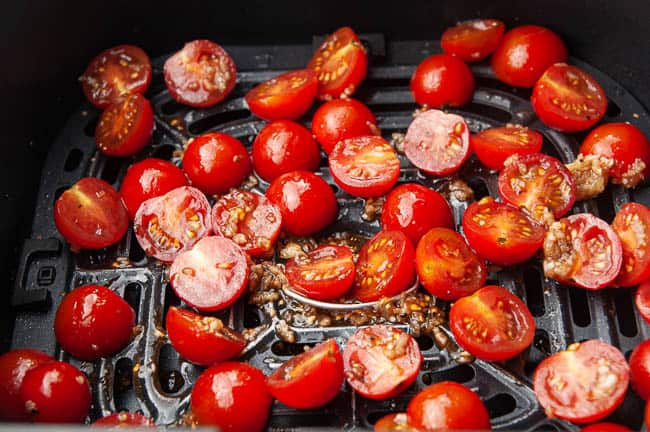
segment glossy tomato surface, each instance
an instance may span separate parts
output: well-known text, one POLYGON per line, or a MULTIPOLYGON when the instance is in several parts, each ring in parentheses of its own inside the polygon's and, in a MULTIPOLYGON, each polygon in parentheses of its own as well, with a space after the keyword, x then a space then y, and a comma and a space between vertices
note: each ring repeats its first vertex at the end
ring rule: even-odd
POLYGON ((408 417, 406 413, 396 413, 394 414, 389 414, 381 418, 375 423, 374 427, 374 431, 377 432, 405 431, 406 432, 415 432, 419 431, 409 424, 408 417))
POLYGON ((322 245, 304 255, 299 255, 286 263, 285 273, 292 288, 299 293, 310 298, 320 300, 333 300, 342 296, 350 289, 355 277, 355 263, 352 250, 347 246, 322 245))
POLYGON ((505 160, 514 154, 522 155, 541 152, 543 142, 543 138, 540 133, 527 127, 514 124, 508 124, 505 126, 486 129, 476 134, 471 135, 470 139, 471 147, 474 152, 483 165, 491 169, 498 170, 503 169, 505 160))
POLYGON ((629 359, 630 371, 630 378, 632 386, 642 399, 647 400, 650 398, 650 338, 640 343, 633 351, 629 359))
POLYGON ((316 73, 310 69, 302 69, 285 73, 275 77, 256 86, 246 94, 245 99, 250 110, 257 116, 267 121, 280 120, 295 120, 303 116, 309 109, 313 103, 318 89, 318 81, 316 73))
POLYGON ((55 359, 43 352, 31 349, 16 349, 4 353, 0 355, 0 420, 9 422, 26 421, 30 418, 25 410, 24 402, 20 397, 20 390, 26 373, 30 370, 42 364, 51 362, 55 359))
POLYGON ((645 321, 650 325, 650 279, 640 284, 635 294, 635 303, 640 314, 645 321))
POLYGON ((370 135, 379 135, 376 118, 367 106, 360 102, 354 99, 337 99, 325 103, 318 108, 314 114, 312 121, 312 131, 316 139, 326 153, 329 154, 337 143, 343 140, 359 136, 370 135))
POLYGON ((445 106, 461 106, 470 101, 474 90, 474 77, 469 67, 461 60, 454 56, 447 54, 435 54, 422 61, 417 67, 411 79, 410 85, 411 91, 417 104, 433 108, 441 108, 445 106))
POLYGON ((90 425, 94 428, 98 427, 107 428, 152 428, 156 426, 153 420, 137 412, 117 412, 101 418, 90 425))
POLYGON ((650 251, 648 243, 648 239, 650 239, 650 209, 641 204, 632 202, 623 205, 612 223, 612 227, 621 240, 623 259, 621 270, 615 281, 615 285, 627 287, 636 285, 650 278, 650 251))
POLYGON ((146 146, 152 136, 154 124, 153 112, 149 101, 140 94, 136 93, 125 96, 107 107, 100 116, 95 133, 96 144, 100 151, 106 155, 123 157, 133 155, 146 146))
POLYGON ((632 432, 632 430, 624 426, 613 423, 605 422, 601 422, 599 423, 595 423, 582 428, 579 432, 632 432))
POLYGON ((480 61, 496 50, 503 36, 505 30, 505 26, 503 22, 495 19, 474 19, 458 23, 456 26, 446 29, 441 38, 441 46, 444 52, 455 56, 466 62, 480 61))

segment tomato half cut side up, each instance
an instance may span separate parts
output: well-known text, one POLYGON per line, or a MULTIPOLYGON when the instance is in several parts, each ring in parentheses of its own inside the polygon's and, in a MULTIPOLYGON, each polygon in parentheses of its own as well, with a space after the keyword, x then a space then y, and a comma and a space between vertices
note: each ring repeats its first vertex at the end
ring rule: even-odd
POLYGON ((513 124, 508 124, 504 127, 490 128, 482 131, 470 137, 471 148, 483 165, 491 169, 498 170, 502 170, 506 159, 514 154, 521 155, 540 152, 543 145, 543 138, 540 133, 524 126, 513 124))
POLYGON ((469 62, 480 61, 496 50, 503 36, 505 29, 505 25, 502 21, 494 19, 475 19, 462 22, 453 27, 446 29, 441 38, 441 46, 444 52, 458 57, 464 61, 469 62))
POLYGON ((130 94, 110 105, 101 113, 95 132, 95 138, 97 146, 102 153, 111 156, 123 157, 133 155, 146 146, 152 136, 154 124, 153 110, 149 101, 140 94, 130 94))
POLYGON ((311 251, 305 255, 299 255, 287 262, 285 272, 290 285, 294 290, 307 297, 318 300, 331 300, 336 299, 344 295, 353 283, 355 276, 355 264, 352 251, 348 246, 324 245, 311 251))
POLYGON ((413 337, 399 329, 386 325, 374 325, 357 330, 348 340, 343 353, 344 368, 347 381, 356 392, 367 398, 379 400, 392 397, 404 391, 416 378, 422 364, 423 358, 416 341, 413 337))
POLYGON ((610 414, 623 400, 629 384, 629 368, 624 356, 617 348, 598 340, 590 340, 570 345, 567 350, 556 353, 544 359, 534 371, 533 384, 537 398, 549 417, 554 417, 578 423, 586 423, 599 420, 610 414))
POLYGON ((635 293, 635 303, 640 314, 645 321, 650 325, 650 280, 646 280, 646 281, 640 284, 635 293))
POLYGON ((612 223, 612 227, 621 240, 622 247, 623 261, 621 270, 615 281, 615 285, 620 286, 627 287, 636 285, 650 278, 650 252, 648 242, 650 238, 650 209, 639 203, 628 203, 623 206, 615 217, 612 223))
POLYGON ((275 120, 295 120, 303 116, 309 109, 313 103, 318 89, 318 80, 315 72, 309 68, 285 73, 275 77, 256 86, 246 94, 245 99, 251 112, 262 119, 270 121, 275 120))

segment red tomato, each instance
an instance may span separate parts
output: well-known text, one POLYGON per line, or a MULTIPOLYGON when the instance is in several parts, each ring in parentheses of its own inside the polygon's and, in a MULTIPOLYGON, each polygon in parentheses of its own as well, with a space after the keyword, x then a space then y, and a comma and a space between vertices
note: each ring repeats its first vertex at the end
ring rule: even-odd
POLYGON ((366 75, 368 61, 366 52, 358 37, 350 27, 342 27, 327 37, 314 54, 307 66, 317 74, 319 84, 318 95, 320 99, 325 100, 342 97, 348 97, 352 95, 366 75))
POLYGON ((632 432, 632 430, 624 426, 612 423, 606 422, 599 423, 595 423, 587 426, 581 429, 580 432, 632 432))
POLYGON ((506 33, 492 57, 491 66, 497 78, 509 85, 520 87, 532 87, 548 67, 555 63, 564 62, 569 58, 566 47, 557 34, 544 27, 532 25, 523 25, 512 29, 506 33))
POLYGON ((470 137, 471 148, 483 165, 491 169, 498 170, 502 170, 506 159, 514 154, 522 155, 541 152, 543 142, 543 138, 541 134, 524 126, 512 124, 505 125, 507 126, 487 129, 475 134, 470 137))
POLYGON ((380 135, 376 119, 368 107, 362 103, 354 99, 337 99, 325 103, 318 108, 313 116, 311 129, 316 139, 327 154, 329 154, 338 142, 347 139, 367 135, 380 135))
POLYGON ((29 415, 30 421, 38 423, 82 423, 87 415, 90 406, 91 398, 90 386, 85 375, 69 363, 58 361, 44 363, 30 370, 25 374, 20 391, 20 398, 24 403, 25 412, 29 415))
POLYGON ((441 108, 447 106, 462 106, 471 100, 475 84, 473 75, 469 67, 461 60, 449 54, 435 54, 422 61, 417 67, 411 79, 410 87, 416 103, 431 108, 441 108))
POLYGON ((270 182, 280 175, 296 170, 315 171, 320 167, 320 150, 310 131, 303 126, 295 122, 286 120, 279 120, 268 124, 261 130, 255 139, 252 149, 253 166, 257 174, 265 180, 270 182))
POLYGON ((169 340, 173 346, 183 358, 198 365, 209 366, 215 363, 229 360, 239 355, 246 344, 244 337, 238 332, 223 324, 221 320, 215 317, 201 315, 172 306, 168 311, 166 317, 166 323, 169 340))
POLYGON ((215 426, 224 432, 249 432, 262 431, 268 419, 272 398, 267 389, 264 375, 258 369, 245 363, 227 362, 212 366, 203 372, 194 385, 191 396, 191 410, 195 419, 200 425, 215 426))
POLYGON ((265 120, 295 120, 303 116, 311 106, 316 96, 318 88, 318 80, 315 72, 310 69, 303 69, 285 73, 275 77, 256 86, 246 94, 245 99, 250 110, 257 116, 265 120))
POLYGON ((160 196, 176 188, 188 185, 188 182, 183 172, 173 164, 164 160, 153 158, 147 158, 130 166, 121 184, 120 191, 123 201, 131 219, 133 219, 140 205, 146 200, 160 196))
POLYGON ((408 238, 400 231, 381 231, 365 243, 359 253, 357 261, 355 282, 349 296, 365 302, 375 301, 383 297, 392 297, 404 291, 412 285, 415 278, 414 249, 408 238))
POLYGON ((619 274, 615 281, 615 285, 627 287, 636 285, 650 278, 650 251, 647 243, 650 236, 650 209, 638 203, 627 203, 622 207, 612 223, 612 227, 621 240, 623 259, 623 263, 619 274))
POLYGON ((535 333, 535 322, 526 304, 518 297, 506 289, 499 286, 485 286, 469 296, 458 299, 452 306, 449 314, 450 328, 460 346, 471 354, 480 359, 488 361, 497 361, 509 359, 524 351, 532 343, 535 333))
POLYGON ((421 285, 433 295, 444 300, 455 300, 471 294, 483 286, 487 277, 487 271, 484 263, 469 247, 462 236, 451 229, 439 227, 431 229, 422 237, 417 246, 415 256, 416 269, 421 285))
POLYGON ((97 178, 87 177, 80 180, 62 194, 57 200, 54 207, 54 219, 57 229, 70 244, 73 250, 80 248, 89 249, 97 249, 109 246, 119 241, 127 231, 129 222, 128 214, 117 191, 109 183, 97 178))
POLYGON ((646 429, 650 424, 650 403, 649 401, 646 405, 644 413, 644 422, 646 426, 646 429))
POLYGON ((622 353, 614 347, 599 340, 589 340, 585 342, 571 344, 566 350, 556 353, 544 359, 536 368, 533 378, 534 390, 539 401, 549 417, 555 417, 578 423, 586 423, 596 421, 609 415, 624 399, 629 380, 629 368, 622 353))
POLYGON ((294 357, 284 363, 267 378, 267 386, 271 394, 278 400, 287 406, 299 409, 310 409, 322 406, 333 400, 339 392, 344 381, 343 360, 338 345, 334 339, 328 339, 305 352, 294 357))
POLYGON ((127 345, 133 333, 133 328, 135 324, 135 313, 132 307, 120 296, 110 289, 100 285, 85 285, 74 289, 65 295, 56 312, 54 329, 57 340, 63 349, 78 359, 86 361, 92 361, 115 354, 127 345))
POLYGON ((347 246, 323 245, 311 251, 305 256, 298 256, 287 262, 285 273, 292 288, 301 294, 310 298, 320 300, 334 300, 344 295, 351 286, 355 277, 355 264, 352 250, 347 246))
POLYGON ((408 183, 397 186, 389 193, 384 203, 381 214, 381 225, 384 230, 398 230, 402 232, 416 245, 419 240, 426 232, 435 227, 445 227, 450 229, 454 227, 454 218, 449 204, 441 194, 424 186, 414 183, 408 183))
POLYGON ((149 58, 143 50, 135 46, 129 45, 120 45, 103 51, 89 63, 84 73, 79 79, 82 85, 83 92, 88 100, 97 107, 103 109, 116 102, 124 95, 137 93, 143 94, 149 86, 152 72, 149 58))
POLYGON ((375 423, 374 427, 374 431, 377 432, 406 431, 407 432, 419 432, 414 427, 409 424, 408 417, 406 413, 397 413, 393 414, 389 414, 381 418, 375 423))
POLYGON ((367 398, 380 400, 390 398, 402 392, 417 378, 423 359, 417 343, 413 337, 399 329, 388 325, 374 325, 359 329, 349 338, 343 353, 343 358, 346 378, 349 385, 358 393, 367 398))
POLYGON ((179 103, 199 108, 210 107, 225 99, 236 85, 236 69, 234 61, 226 51, 219 45, 208 40, 195 40, 185 44, 183 48, 168 58, 164 65, 164 76, 166 84, 171 96, 179 103))
POLYGON ((182 166, 192 185, 209 195, 226 194, 231 188, 239 186, 251 172, 251 162, 247 150, 239 140, 227 134, 218 132, 212 132, 200 136, 191 140, 185 150, 182 162, 182 166))
POLYGON ((212 226, 210 212, 210 205, 205 196, 197 189, 187 186, 183 186, 172 190, 161 196, 144 201, 138 210, 134 219, 134 232, 140 245, 147 254, 165 262, 172 262, 178 254, 191 248, 197 242, 211 232, 212 226))
POLYGON ((9 422, 26 421, 29 419, 28 415, 25 411, 24 401, 19 396, 24 377, 27 372, 40 365, 54 360, 51 356, 39 351, 31 349, 16 349, 3 353, 0 357, 0 420, 9 422))
POLYGON ((369 135, 352 138, 341 141, 335 146, 329 156, 329 165, 332 176, 338 185, 345 191, 352 195, 363 197, 375 197, 383 195, 391 189, 398 180, 400 173, 400 162, 393 147, 380 136, 369 135))
POLYGON ((642 131, 635 126, 627 123, 609 123, 598 126, 587 135, 580 148, 580 153, 584 155, 594 155, 612 159, 614 164, 609 173, 614 183, 618 183, 630 188, 639 184, 650 175, 650 144, 642 131))
POLYGON ((622 249, 621 242, 612 228, 604 221, 588 213, 570 215, 551 225, 546 235, 543 246, 544 254, 543 264, 545 276, 552 278, 560 282, 592 290, 597 290, 609 285, 617 276, 620 270, 622 261, 622 249))
POLYGON ((267 198, 280 209, 283 230, 289 234, 298 236, 313 234, 323 229, 336 219, 338 211, 338 204, 334 193, 329 185, 324 180, 313 173, 305 171, 295 171, 283 175, 277 178, 271 183, 266 192, 267 198))
POLYGON ((645 321, 650 325, 650 279, 640 284, 635 294, 635 303, 640 314, 645 321))
POLYGON ((529 217, 522 210, 509 204, 497 202, 492 197, 484 197, 478 202, 472 203, 465 211, 462 221, 463 230, 469 244, 479 255, 495 264, 502 266, 507 266, 523 262, 534 256, 542 246, 546 231, 544 227, 529 217))
POLYGON ((633 351, 629 359, 630 371, 630 377, 632 386, 642 399, 647 400, 650 398, 650 339, 648 339, 639 344, 633 351))
POLYGON ((458 57, 462 60, 467 62, 480 61, 496 50, 503 36, 505 30, 505 26, 503 22, 495 19, 474 19, 462 22, 453 27, 446 29, 441 38, 441 46, 443 51, 447 53, 458 57))
POLYGON ((231 239, 247 253, 252 256, 266 254, 271 250, 279 234, 282 221, 280 210, 264 196, 243 190, 233 190, 232 192, 220 198, 215 205, 212 211, 213 230, 216 235, 231 239))
POLYGON ((213 311, 222 309, 234 303, 241 295, 247 286, 249 271, 246 254, 232 241, 223 237, 211 237, 204 238, 194 245, 192 249, 181 253, 174 260, 170 268, 170 283, 178 296, 189 305, 203 311, 213 311))
POLYGON ((470 155, 469 140, 469 128, 462 117, 454 114, 448 114, 438 110, 430 110, 425 112, 418 114, 409 126, 404 141, 404 148, 406 156, 417 168, 431 175, 444 175, 456 172, 470 155))
POLYGON ((427 387, 412 398, 408 405, 407 414, 411 423, 417 430, 426 431, 453 430, 490 430, 490 418, 486 408, 479 396, 463 385, 448 381, 442 381, 427 387))
POLYGON ((139 93, 126 96, 107 107, 100 116, 95 133, 96 144, 100 151, 106 155, 123 157, 133 155, 146 146, 152 136, 154 124, 153 112, 149 101, 139 93))
POLYGON ((90 427, 124 428, 152 428, 156 426, 153 420, 137 412, 117 412, 99 419, 94 422, 90 427))

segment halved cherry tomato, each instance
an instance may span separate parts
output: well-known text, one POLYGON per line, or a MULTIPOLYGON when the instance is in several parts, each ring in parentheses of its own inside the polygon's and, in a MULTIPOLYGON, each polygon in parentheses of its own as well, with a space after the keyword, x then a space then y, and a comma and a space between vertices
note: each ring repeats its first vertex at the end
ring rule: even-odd
POLYGON ((650 325, 650 278, 644 282, 640 284, 635 294, 635 303, 640 314, 645 321, 650 325))
POLYGON ((187 186, 183 186, 172 190, 161 196, 144 201, 139 208, 134 219, 134 231, 139 244, 147 254, 165 262, 171 262, 180 253, 191 248, 196 243, 211 232, 212 227, 209 203, 203 193, 197 189, 187 186))
POLYGON ((630 371, 630 377, 632 386, 642 399, 647 400, 650 398, 650 338, 640 343, 633 351, 629 359, 630 371))
POLYGON ((129 222, 128 214, 117 191, 109 183, 97 178, 87 177, 80 180, 62 194, 57 200, 54 206, 54 220, 58 230, 71 245, 71 249, 97 249, 109 246, 119 241, 127 231, 129 222))
POLYGON ((449 54, 435 54, 422 61, 415 70, 410 82, 411 91, 417 104, 433 108, 441 108, 445 106, 460 106, 470 101, 474 90, 474 77, 469 67, 461 60, 449 54))
POLYGON ((436 175, 444 175, 457 171, 470 154, 469 139, 469 129, 463 118, 455 114, 448 114, 438 110, 429 110, 417 115, 408 128, 404 141, 404 148, 406 156, 419 169, 429 174, 436 175))
POLYGON ((580 432, 632 432, 632 430, 624 426, 613 423, 605 422, 601 422, 599 423, 595 423, 587 426, 581 429, 580 432))
POLYGON ((441 46, 443 51, 447 53, 458 57, 462 60, 467 62, 480 61, 496 50, 503 36, 505 30, 505 26, 503 22, 495 19, 474 19, 458 23, 456 26, 446 29, 441 38, 441 46))
POLYGON ((216 235, 231 239, 247 253, 252 256, 268 253, 272 248, 279 234, 282 221, 282 217, 278 208, 268 200, 265 196, 242 190, 233 190, 232 192, 220 198, 215 205, 212 211, 213 230, 216 235))
POLYGON ((230 56, 220 45, 208 40, 195 40, 185 44, 183 48, 168 58, 164 65, 164 76, 167 87, 172 97, 179 103, 199 108, 203 108, 215 105, 227 97, 236 85, 236 69, 234 61, 230 56))
POLYGON ((604 221, 588 213, 570 215, 550 225, 543 244, 544 255, 543 264, 545 276, 552 278, 560 282, 592 290, 597 290, 609 285, 616 277, 620 271, 622 260, 622 248, 620 240, 612 228, 604 221))
POLYGON ((514 154, 522 155, 541 152, 543 142, 543 138, 541 134, 524 126, 513 124, 507 124, 506 126, 486 129, 470 137, 471 148, 484 166, 496 170, 502 170, 506 159, 514 154))
POLYGON ((497 265, 507 266, 523 262, 532 257, 542 247, 546 231, 542 225, 536 222, 520 209, 509 204, 497 202, 492 197, 484 197, 478 202, 472 203, 465 211, 462 221, 463 230, 469 244, 479 255, 497 265))
POLYGON ((308 409, 320 407, 331 401, 339 392, 344 381, 343 360, 338 345, 334 339, 329 339, 301 354, 297 355, 284 363, 267 378, 267 386, 272 395, 279 401, 288 406, 300 409, 308 409))
POLYGON ((215 317, 199 315, 190 311, 172 306, 168 311, 166 317, 166 324, 168 336, 172 345, 184 359, 199 365, 209 366, 215 363, 229 360, 239 355, 246 344, 244 337, 238 332, 223 324, 221 320, 215 317))
POLYGON ((615 285, 627 287, 636 285, 650 278, 650 251, 648 248, 648 241, 650 238, 650 209, 641 204, 635 203, 627 203, 622 207, 612 223, 612 227, 621 240, 623 259, 623 263, 619 274, 615 281, 615 285))
POLYGON ((341 141, 335 146, 329 156, 329 165, 331 174, 337 184, 345 191, 352 195, 363 197, 374 197, 383 195, 391 189, 398 180, 400 173, 400 162, 393 147, 380 136, 369 135, 352 138, 341 141))
POLYGON ((287 262, 285 272, 289 282, 294 290, 310 298, 321 300, 331 300, 339 298, 348 291, 355 278, 355 264, 352 250, 347 246, 323 245, 311 251, 304 256, 298 256, 287 262))
POLYGON ((525 303, 518 297, 506 289, 499 286, 486 286, 467 296, 459 299, 453 304, 449 313, 450 328, 459 345, 471 354, 480 359, 488 361, 498 361, 511 358, 525 350, 532 343, 535 333, 535 323, 533 317, 525 303))
POLYGON ((509 85, 520 87, 532 87, 548 67, 555 63, 567 61, 568 55, 566 46, 556 33, 544 27, 533 25, 523 25, 512 29, 506 33, 492 57, 491 66, 497 78, 509 85))
POLYGON ((629 368, 622 353, 614 347, 599 340, 589 340, 585 342, 571 344, 566 350, 556 353, 544 359, 536 368, 533 378, 534 390, 539 401, 549 417, 555 417, 578 423, 586 423, 599 420, 607 416, 623 401, 629 382, 629 368))
POLYGON ((176 294, 189 305, 203 311, 213 311, 222 309, 234 303, 241 295, 245 289, 248 281, 249 270, 246 255, 234 242, 227 238, 210 236, 204 238, 194 245, 192 249, 181 253, 174 260, 170 268, 170 282, 176 294))
POLYGON ((423 358, 416 341, 413 337, 399 329, 388 325, 375 325, 357 330, 348 340, 343 353, 343 358, 346 378, 349 385, 358 393, 367 398, 380 400, 392 397, 402 392, 416 379, 422 363, 423 358))
POLYGON ((325 103, 318 108, 313 116, 311 129, 316 139, 327 154, 329 154, 337 143, 345 139, 368 135, 379 135, 380 131, 377 127, 377 122, 375 117, 368 107, 362 103, 354 99, 337 99, 325 103))
POLYGON ((20 389, 22 385, 25 374, 30 370, 42 364, 50 362, 54 360, 51 356, 43 352, 31 349, 16 349, 3 353, 0 357, 0 420, 13 422, 20 421, 26 421, 29 419, 28 415, 25 411, 24 401, 20 398, 20 389))
POLYGON ((114 428, 152 428, 156 426, 153 420, 137 412, 117 412, 101 418, 92 423, 91 427, 114 428))
POLYGON ((245 99, 250 110, 257 116, 265 120, 295 120, 303 116, 311 106, 316 96, 318 88, 318 80, 315 72, 310 69, 303 69, 285 73, 275 77, 256 86, 246 94, 245 99))
POLYGON ((422 237, 417 246, 415 256, 416 269, 422 286, 433 295, 444 300, 454 300, 471 294, 483 286, 487 277, 487 271, 484 263, 469 247, 462 236, 451 229, 439 227, 430 230, 422 237))
POLYGON ((150 61, 146 53, 138 47, 130 45, 119 45, 103 51, 89 63, 84 73, 79 79, 82 84, 83 91, 87 99, 95 106, 102 109, 119 100, 122 96, 137 93, 143 94, 150 85, 152 71, 150 61))
POLYGON ((368 61, 366 52, 358 37, 350 27, 342 27, 327 37, 314 54, 308 65, 317 75, 319 84, 318 91, 318 97, 322 100, 329 100, 341 97, 348 97, 352 95, 366 75, 368 61))
POLYGON ((152 136, 154 124, 153 112, 149 102, 142 94, 134 93, 126 96, 107 107, 100 116, 95 133, 96 144, 100 151, 106 155, 123 157, 133 155, 146 146, 152 136))
POLYGON ((374 301, 384 297, 394 296, 404 291, 412 285, 415 278, 414 249, 409 239, 400 231, 381 231, 365 243, 359 253, 357 261, 355 282, 349 296, 365 302, 374 301))
POLYGON ((406 431, 404 432, 417 432, 419 431, 409 424, 408 417, 406 413, 397 413, 393 414, 389 414, 381 418, 375 423, 374 427, 374 431, 377 432, 406 431))

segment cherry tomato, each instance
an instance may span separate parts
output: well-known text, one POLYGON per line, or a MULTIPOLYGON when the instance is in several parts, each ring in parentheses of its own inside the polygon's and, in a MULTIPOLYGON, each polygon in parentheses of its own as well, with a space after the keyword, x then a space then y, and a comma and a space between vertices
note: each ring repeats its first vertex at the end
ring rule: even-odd
POLYGON ((650 278, 644 282, 640 284, 635 294, 635 303, 640 314, 645 321, 650 325, 650 278))
POLYGON ((375 197, 383 195, 391 189, 398 180, 400 173, 400 162, 393 147, 381 137, 370 135, 347 139, 339 142, 329 155, 329 165, 331 174, 337 184, 345 191, 354 196, 367 197, 375 197))
POLYGON ((399 329, 388 325, 374 325, 359 329, 349 338, 343 353, 343 360, 347 382, 356 392, 367 398, 380 400, 395 396, 403 391, 416 379, 422 363, 423 358, 416 341, 413 337, 399 329))
POLYGON ((212 132, 200 136, 191 140, 185 150, 182 162, 183 168, 193 186, 210 195, 227 193, 229 189, 240 185, 251 172, 251 162, 247 150, 239 140, 227 134, 218 132, 212 132))
POLYGON ((241 296, 247 285, 249 270, 246 255, 234 242, 225 237, 204 237, 193 248, 178 255, 170 267, 170 283, 178 296, 189 305, 203 311, 212 311, 219 310, 231 305, 241 296))
POLYGON ((647 402, 645 407, 644 416, 644 422, 646 426, 646 429, 650 424, 650 402, 647 402))
POLYGON ((286 120, 279 120, 268 124, 261 130, 255 139, 252 149, 253 166, 257 174, 265 180, 270 182, 282 174, 297 170, 316 171, 320 165, 320 151, 310 131, 300 124, 286 120))
POLYGON ((366 75, 368 61, 366 52, 358 37, 350 27, 342 27, 327 37, 314 54, 307 66, 317 74, 318 82, 318 97, 323 100, 330 100, 334 98, 347 97, 352 95, 366 75))
POLYGON ((523 25, 512 29, 506 33, 492 57, 491 66, 497 78, 507 84, 518 87, 532 87, 548 67, 559 62, 565 62, 568 57, 566 46, 557 34, 547 28, 534 25, 523 25))
POLYGON ((642 399, 647 400, 650 398, 650 338, 640 343, 633 351, 629 359, 630 371, 630 378, 632 386, 642 399))
POLYGON ((520 298, 500 286, 486 286, 467 296, 459 299, 452 305, 449 315, 450 327, 453 334, 460 346, 471 354, 480 359, 488 361, 497 361, 509 359, 524 351, 532 343, 535 333, 535 322, 528 308, 520 298))
POLYGON ((347 246, 323 245, 311 251, 304 256, 298 256, 287 262, 285 273, 292 288, 301 294, 313 299, 322 300, 331 300, 339 298, 349 290, 355 278, 355 264, 352 250, 347 246))
POLYGON ((612 159, 614 164, 609 173, 614 183, 618 183, 630 188, 634 187, 650 176, 650 144, 642 131, 635 126, 627 123, 608 123, 599 126, 592 130, 583 142, 580 148, 580 154, 587 155, 594 155, 612 159))
POLYGON ((431 175, 445 175, 457 171, 470 154, 469 141, 469 128, 461 116, 453 114, 448 114, 438 110, 430 110, 425 112, 418 114, 409 126, 404 141, 404 148, 406 156, 417 168, 431 175))
POLYGON ((167 332, 170 342, 183 358, 198 365, 209 366, 215 363, 229 360, 239 355, 246 344, 244 337, 238 332, 223 324, 221 320, 215 317, 201 315, 172 306, 168 311, 166 317, 167 332))
POLYGON ((29 419, 28 415, 25 411, 24 401, 19 396, 24 377, 27 372, 40 365, 54 360, 52 357, 40 351, 29 349, 16 349, 3 353, 0 357, 0 420, 9 422, 26 421, 29 419))
POLYGON ((204 195, 197 189, 187 186, 183 186, 172 190, 161 196, 146 200, 140 206, 134 219, 134 231, 138 242, 146 253, 164 262, 171 262, 180 253, 191 248, 198 241, 210 233, 212 227, 209 203, 204 195))
POLYGON ((128 214, 117 191, 109 183, 97 178, 87 177, 80 180, 62 194, 57 200, 54 207, 54 219, 57 229, 70 244, 73 250, 81 248, 88 249, 97 249, 109 246, 119 241, 127 231, 129 222, 128 214))
POLYGON ((505 160, 514 154, 522 155, 541 152, 543 142, 543 138, 541 134, 524 126, 512 124, 508 124, 503 127, 489 128, 471 136, 470 141, 472 149, 482 164, 491 169, 498 170, 503 169, 505 160))
POLYGON ((444 300, 455 300, 471 294, 483 286, 487 277, 487 271, 484 263, 469 247, 462 236, 451 229, 439 227, 430 230, 422 237, 417 246, 415 254, 415 263, 420 282, 425 289, 433 295, 444 300))
POLYGON ((90 386, 85 375, 69 363, 58 361, 46 362, 30 370, 25 374, 20 391, 20 398, 24 403, 24 410, 29 416, 30 421, 38 423, 82 423, 87 415, 90 406, 91 398, 90 386))
POLYGON ((612 227, 621 240, 623 259, 623 263, 619 274, 615 281, 616 286, 634 286, 650 278, 650 251, 647 243, 650 236, 650 209, 638 203, 627 203, 622 207, 612 223, 612 227))
POLYGON ((485 197, 478 202, 472 203, 465 211, 462 221, 463 230, 469 244, 479 255, 495 264, 502 266, 507 266, 523 262, 534 256, 543 244, 546 231, 542 225, 536 222, 518 208, 504 203, 496 202, 492 197, 485 197))
POLYGON ((417 104, 433 108, 441 108, 445 106, 461 106, 470 101, 474 90, 474 77, 469 67, 461 60, 449 54, 435 54, 422 61, 417 67, 411 79, 410 85, 411 91, 417 104))
POLYGON ((266 254, 271 250, 279 234, 282 221, 280 210, 264 196, 243 190, 233 190, 232 192, 220 198, 215 205, 212 211, 213 230, 216 235, 231 239, 247 253, 252 256, 266 254))
POLYGON ((490 417, 485 406, 478 395, 463 385, 449 381, 442 381, 427 387, 412 398, 408 405, 407 414, 411 423, 417 430, 426 431, 453 430, 490 430, 490 417))
POLYGON ((74 289, 65 295, 56 312, 54 329, 57 340, 63 349, 78 359, 86 361, 92 361, 115 354, 127 345, 133 333, 133 328, 135 324, 135 313, 132 307, 120 296, 110 289, 100 285, 85 285, 74 289))
POLYGON ((331 401, 339 392, 344 381, 343 360, 338 345, 334 339, 328 339, 305 352, 294 357, 284 363, 267 378, 267 386, 271 394, 278 400, 287 406, 299 409, 308 409, 320 407, 331 401))
POLYGON ((183 48, 168 58, 164 65, 164 76, 166 84, 171 96, 179 103, 199 108, 210 107, 220 102, 228 96, 235 86, 236 82, 236 69, 234 61, 226 51, 219 45, 208 40, 195 40, 185 44, 183 48))
POLYGON ((188 182, 183 172, 173 164, 164 160, 153 158, 147 158, 130 166, 121 184, 120 191, 122 199, 131 219, 133 219, 140 205, 146 200, 160 196, 176 188, 188 185, 188 182))
POLYGON ((267 198, 280 209, 283 230, 289 234, 298 236, 314 234, 327 226, 336 219, 338 211, 338 204, 334 193, 329 185, 324 180, 313 173, 305 171, 295 171, 283 175, 277 178, 271 183, 266 192, 267 198))
POLYGON ((195 419, 200 425, 215 426, 224 432, 249 432, 262 431, 268 419, 272 398, 267 389, 264 375, 258 369, 245 363, 227 362, 212 366, 203 372, 194 385, 191 396, 191 410, 195 419))
POLYGON ((545 276, 552 278, 560 282, 592 290, 597 290, 609 285, 616 277, 620 271, 622 260, 622 249, 621 242, 612 228, 604 221, 588 213, 570 215, 551 225, 546 235, 543 246, 544 254, 543 264, 545 276))
POLYGON ((133 155, 146 146, 152 135, 154 124, 153 112, 149 101, 139 93, 126 96, 107 107, 100 116, 95 133, 96 144, 100 151, 106 155, 123 157, 133 155))
POLYGON ((98 427, 109 428, 152 428, 156 426, 153 420, 137 412, 117 412, 97 420, 90 426, 94 428, 98 427))
POLYGON ((406 432, 417 432, 419 431, 409 424, 408 417, 406 413, 396 413, 394 414, 389 414, 381 418, 375 423, 374 427, 374 431, 377 432, 405 431, 406 432))
POLYGON ((446 29, 441 38, 441 44, 442 50, 448 54, 456 56, 462 60, 467 62, 480 61, 496 50, 503 36, 505 30, 505 26, 503 22, 495 19, 474 19, 462 22, 453 27, 446 29))
POLYGON ((246 94, 245 99, 250 110, 257 116, 267 121, 280 120, 295 120, 303 116, 311 106, 316 96, 318 88, 318 80, 315 72, 310 69, 302 69, 285 73, 275 77, 256 86, 246 94))
POLYGON ((375 117, 367 106, 360 102, 354 99, 337 99, 325 103, 318 108, 314 114, 312 121, 312 131, 316 139, 327 154, 329 154, 337 143, 343 140, 359 136, 380 134, 375 117))
POLYGON ((533 378, 534 390, 538 400, 550 418, 554 417, 578 423, 586 423, 599 420, 607 416, 623 401, 629 383, 629 368, 622 353, 614 347, 599 340, 589 340, 584 342, 571 344, 566 350, 556 353, 544 359, 536 368, 533 378))
POLYGON ((374 301, 384 297, 392 297, 404 291, 412 285, 415 278, 414 249, 408 238, 400 231, 381 231, 365 243, 359 253, 357 261, 355 281, 350 296, 365 302, 374 301))
POLYGON ((624 426, 612 423, 606 422, 599 423, 595 423, 587 426, 581 429, 580 432, 632 432, 632 430, 624 426))
POLYGON ((149 58, 143 50, 135 46, 129 45, 120 45, 103 51, 89 63, 83 75, 79 78, 84 94, 89 101, 98 108, 103 109, 116 102, 123 96, 136 93, 143 94, 149 86, 151 79, 152 71, 149 58))

